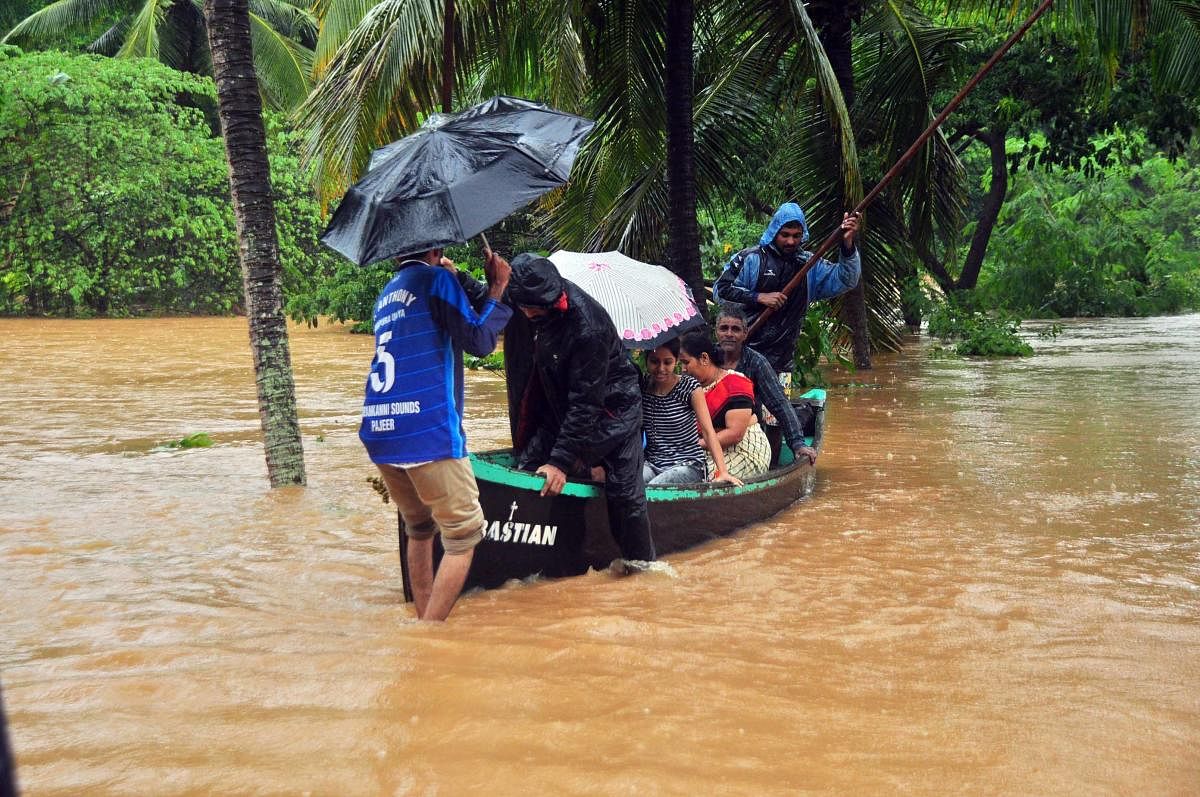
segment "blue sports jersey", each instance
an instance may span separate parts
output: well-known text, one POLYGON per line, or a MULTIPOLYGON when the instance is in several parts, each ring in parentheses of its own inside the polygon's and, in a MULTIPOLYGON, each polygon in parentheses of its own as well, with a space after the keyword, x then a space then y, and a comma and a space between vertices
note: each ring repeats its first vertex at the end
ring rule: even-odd
POLYGON ((410 259, 403 264, 375 302, 374 325, 376 352, 366 383, 360 436, 373 462, 383 464, 407 464, 467 456, 463 422, 464 401, 462 351, 483 357, 494 349, 499 334, 511 316, 511 309, 489 298, 477 314, 454 276, 447 270, 410 259))

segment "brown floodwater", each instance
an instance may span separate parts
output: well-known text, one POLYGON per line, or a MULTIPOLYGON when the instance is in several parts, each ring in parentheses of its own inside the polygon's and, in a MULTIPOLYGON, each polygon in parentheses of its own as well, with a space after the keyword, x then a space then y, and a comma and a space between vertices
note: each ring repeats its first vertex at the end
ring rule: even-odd
MULTIPOLYGON (((835 375, 815 493, 773 519, 669 561, 669 568, 623 579, 604 573, 467 595, 446 625, 417 624, 401 595, 394 517, 365 482, 374 473, 355 435, 371 341, 337 327, 292 330, 309 487, 268 490, 244 319, 0 320, 0 674, 21 785, 26 795, 895 794, 1198 794, 1200 784, 1200 315, 1169 318, 1068 322, 1057 341, 1032 339, 1036 357, 998 361, 934 359, 920 337, 868 373, 835 375), (159 445, 200 431, 212 435, 211 449, 169 450, 159 445)), ((473 448, 501 445, 506 434, 500 377, 480 373, 470 378, 468 431, 473 448)))

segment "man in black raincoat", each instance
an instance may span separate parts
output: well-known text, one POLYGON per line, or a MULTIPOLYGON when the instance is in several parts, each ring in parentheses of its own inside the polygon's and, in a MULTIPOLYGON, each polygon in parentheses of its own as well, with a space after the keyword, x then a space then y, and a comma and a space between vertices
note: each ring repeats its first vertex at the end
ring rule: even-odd
POLYGON ((642 424, 639 371, 626 352, 606 311, 581 289, 561 277, 552 262, 531 252, 514 257, 507 298, 528 318, 533 328, 533 373, 546 404, 529 441, 521 447, 518 464, 545 476, 543 495, 560 493, 568 476, 600 465, 605 469, 607 506, 613 535, 625 560, 652 561, 656 556, 648 518, 643 477, 642 424))

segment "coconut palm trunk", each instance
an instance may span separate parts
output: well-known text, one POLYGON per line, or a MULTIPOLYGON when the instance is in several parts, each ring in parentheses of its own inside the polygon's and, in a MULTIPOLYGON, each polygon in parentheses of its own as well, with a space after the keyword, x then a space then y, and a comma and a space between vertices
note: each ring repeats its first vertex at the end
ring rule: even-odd
POLYGON ((444 5, 443 34, 443 55, 441 97, 442 109, 443 113, 449 114, 453 112, 453 96, 455 61, 455 0, 445 0, 444 5))
POLYGON ((694 160, 693 97, 693 43, 694 5, 692 0, 668 0, 666 23, 666 78, 665 82, 667 141, 667 175, 669 258, 672 270, 688 284, 699 307, 704 308, 704 285, 700 262, 698 221, 696 215, 697 197, 694 160))
MULTIPOLYGON (((847 107, 853 107, 855 90, 852 55, 852 22, 849 7, 834 8, 829 16, 817 23, 821 40, 847 107)), ((867 265, 864 258, 863 272, 858 284, 841 299, 841 319, 850 328, 854 363, 857 369, 870 369, 872 365, 868 315, 866 304, 865 282, 870 278, 867 265)), ((843 194, 839 203, 841 208, 849 208, 853 205, 843 194)))
POLYGON ((286 324, 282 301, 280 256, 259 89, 252 59, 248 0, 205 0, 204 7, 218 97, 218 112, 226 150, 237 229, 251 345, 254 361, 261 424, 263 428, 269 479, 273 487, 306 483, 286 324))

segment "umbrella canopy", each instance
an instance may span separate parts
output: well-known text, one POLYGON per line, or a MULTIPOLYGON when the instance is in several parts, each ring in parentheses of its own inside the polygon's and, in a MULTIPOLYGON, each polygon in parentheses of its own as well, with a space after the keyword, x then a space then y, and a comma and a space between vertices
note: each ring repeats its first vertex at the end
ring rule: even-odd
POLYGON ((576 284, 604 307, 612 319, 626 347, 632 349, 652 349, 685 332, 704 325, 705 321, 693 300, 691 291, 682 279, 664 267, 635 260, 615 251, 600 253, 581 253, 558 250, 549 257, 563 277, 576 284))
POLYGON ((468 240, 566 181, 581 143, 594 122, 519 98, 498 96, 455 115, 432 115, 418 132, 374 151, 367 174, 348 190, 320 240, 360 266, 397 255, 421 252, 468 240))

